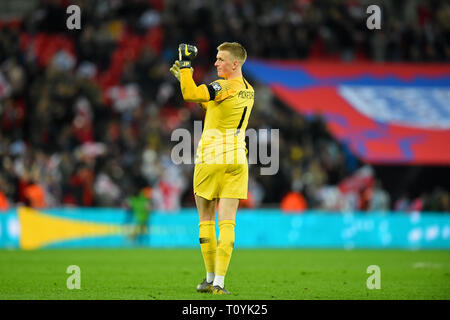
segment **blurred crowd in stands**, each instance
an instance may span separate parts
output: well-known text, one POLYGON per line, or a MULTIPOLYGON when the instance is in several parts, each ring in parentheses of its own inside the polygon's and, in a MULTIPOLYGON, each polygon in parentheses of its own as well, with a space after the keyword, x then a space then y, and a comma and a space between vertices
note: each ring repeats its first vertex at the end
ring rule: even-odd
MULTIPOLYGON (((171 149, 177 143, 170 140, 173 129, 184 127, 192 131, 194 120, 203 120, 204 112, 194 104, 183 102, 176 80, 168 71, 176 56, 178 44, 188 42, 198 45, 200 57, 194 62, 196 83, 213 81, 216 77, 214 63, 217 45, 225 41, 238 41, 246 47, 250 57, 282 59, 332 59, 348 61, 363 59, 379 61, 450 61, 450 7, 447 1, 370 1, 383 7, 383 28, 369 37, 365 28, 367 1, 255 1, 214 1, 112 0, 66 1, 40 1, 37 7, 21 19, 0 23, 0 211, 23 203, 37 208, 67 206, 122 206, 127 197, 148 186, 153 188, 153 200, 157 209, 168 210, 195 206, 192 189, 193 165, 175 165, 171 160, 171 149), (80 30, 66 30, 66 8, 69 3, 80 5, 82 14, 80 30)), ((249 199, 241 202, 243 207, 281 206, 285 210, 321 209, 332 210, 351 210, 450 211, 449 190, 436 188, 414 197, 406 193, 396 198, 387 192, 371 167, 364 165, 328 134, 320 118, 307 119, 291 110, 273 96, 269 88, 254 82, 256 100, 248 128, 280 128, 280 170, 276 176, 260 176, 259 165, 250 165, 249 199)))

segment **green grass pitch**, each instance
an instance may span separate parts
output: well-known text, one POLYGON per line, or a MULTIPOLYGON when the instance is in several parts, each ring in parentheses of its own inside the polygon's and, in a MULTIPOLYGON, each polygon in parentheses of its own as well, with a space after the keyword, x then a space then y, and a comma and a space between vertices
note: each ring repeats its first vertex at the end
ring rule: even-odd
POLYGON ((204 277, 203 261, 199 249, 60 249, 30 251, 0 250, 0 299, 47 299, 51 300, 66 299, 114 299, 209 300, 213 299, 254 300, 279 300, 328 299, 335 300, 358 299, 450 299, 450 251, 356 250, 327 250, 299 249, 295 250, 269 249, 252 250, 239 248, 234 250, 226 281, 226 287, 232 294, 228 296, 215 296, 197 293, 194 288, 204 277), (79 265, 81 272, 81 289, 67 290, 66 281, 69 276, 66 272, 68 265, 79 265), (381 288, 369 290, 365 284, 370 274, 366 273, 368 265, 379 265, 381 273, 381 288))

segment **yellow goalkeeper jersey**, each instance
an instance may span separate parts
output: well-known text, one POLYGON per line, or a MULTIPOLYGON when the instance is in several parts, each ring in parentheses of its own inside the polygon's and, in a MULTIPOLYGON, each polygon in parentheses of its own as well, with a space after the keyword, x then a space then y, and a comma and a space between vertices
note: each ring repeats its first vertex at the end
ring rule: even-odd
POLYGON ((246 163, 245 131, 247 127, 249 118, 254 104, 254 89, 244 77, 236 78, 229 80, 218 80, 213 82, 208 85, 201 85, 197 87, 194 82, 190 70, 185 68, 180 71, 180 84, 184 99, 188 101, 200 103, 206 112, 202 136, 197 149, 197 155, 195 163, 218 163, 216 164, 246 163))

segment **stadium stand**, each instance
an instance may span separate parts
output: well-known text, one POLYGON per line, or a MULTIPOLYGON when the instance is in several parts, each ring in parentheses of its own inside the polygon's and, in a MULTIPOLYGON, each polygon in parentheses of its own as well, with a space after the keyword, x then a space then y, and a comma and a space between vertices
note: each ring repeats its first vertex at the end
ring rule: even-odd
MULTIPOLYGON (((202 119, 203 111, 195 105, 184 103, 169 69, 176 57, 176 49, 181 42, 194 42, 200 50, 194 74, 196 82, 211 82, 216 74, 208 67, 215 58, 217 44, 230 39, 243 43, 252 58, 265 59, 341 62, 432 62, 448 63, 450 59, 450 5, 445 1, 371 1, 382 5, 385 24, 373 37, 365 26, 365 1, 195 1, 187 2, 154 0, 140 1, 73 1, 82 8, 82 30, 67 30, 65 9, 70 2, 62 0, 35 1, 33 10, 19 9, 20 16, 6 15, 0 23, 0 155, 0 210, 20 204, 43 207, 76 206, 120 207, 134 186, 152 186, 157 209, 168 210, 194 206, 192 191, 192 165, 175 166, 170 160, 172 130, 181 127, 193 130, 193 121, 202 119)), ((280 128, 280 170, 276 176, 259 176, 256 166, 251 166, 249 188, 251 200, 242 204, 248 207, 279 207, 281 203, 298 204, 302 210, 306 202, 308 208, 335 210, 393 210, 450 212, 448 165, 437 168, 410 166, 367 166, 327 131, 322 118, 307 118, 288 107, 265 84, 255 83, 256 102, 249 128, 280 128), (362 182, 349 197, 343 195, 342 189, 349 180, 362 182), (301 193, 300 201, 288 201, 296 193, 301 193)))

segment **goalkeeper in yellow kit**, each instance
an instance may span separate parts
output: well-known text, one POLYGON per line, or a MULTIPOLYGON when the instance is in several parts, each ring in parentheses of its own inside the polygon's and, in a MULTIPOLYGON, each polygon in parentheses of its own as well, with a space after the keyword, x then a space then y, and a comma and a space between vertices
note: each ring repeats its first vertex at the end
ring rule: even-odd
POLYGON ((215 65, 217 69, 218 77, 223 78, 206 85, 197 86, 192 77, 191 61, 197 56, 197 48, 191 45, 181 44, 178 49, 179 53, 179 60, 175 62, 170 71, 179 80, 184 101, 199 103, 206 111, 204 127, 197 150, 193 183, 195 199, 199 215, 199 239, 206 270, 206 278, 197 287, 198 292, 211 292, 215 294, 229 294, 224 285, 224 281, 233 249, 235 237, 235 219, 240 199, 246 199, 248 187, 248 165, 246 155, 245 132, 254 102, 254 92, 253 88, 242 75, 242 66, 246 59, 247 53, 243 46, 235 42, 231 43, 226 42, 219 45, 215 65), (217 242, 215 230, 215 216, 218 200, 219 237, 217 242))

